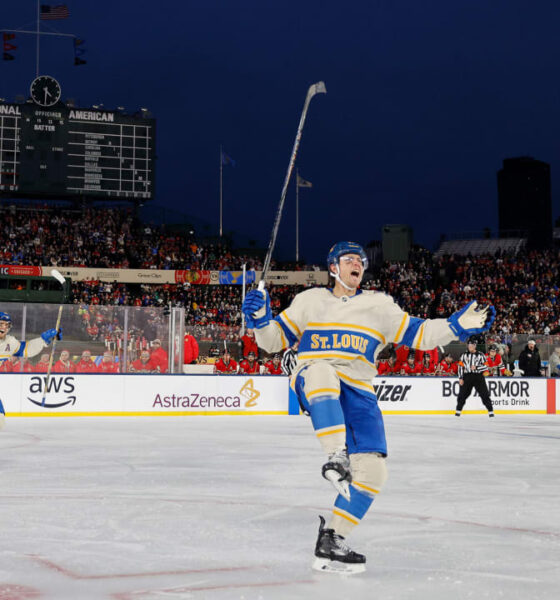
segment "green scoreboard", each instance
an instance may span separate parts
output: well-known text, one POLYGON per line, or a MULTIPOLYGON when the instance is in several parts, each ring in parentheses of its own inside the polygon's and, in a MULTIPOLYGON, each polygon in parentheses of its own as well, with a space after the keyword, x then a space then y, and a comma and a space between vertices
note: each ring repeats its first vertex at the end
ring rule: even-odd
POLYGON ((32 83, 30 100, 23 104, 0 103, 0 194, 9 197, 50 198, 72 198, 150 200, 154 197, 155 174, 155 119, 144 118, 142 112, 137 116, 125 115, 120 112, 95 108, 84 109, 68 106, 60 101, 60 87, 55 79, 42 75, 32 83))

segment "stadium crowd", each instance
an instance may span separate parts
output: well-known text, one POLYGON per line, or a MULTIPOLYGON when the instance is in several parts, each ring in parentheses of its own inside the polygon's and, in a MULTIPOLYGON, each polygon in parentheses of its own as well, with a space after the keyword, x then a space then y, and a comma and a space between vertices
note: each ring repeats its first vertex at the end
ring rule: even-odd
MULTIPOLYGON (((387 292, 406 312, 419 317, 446 317, 472 299, 495 305, 498 316, 487 338, 498 346, 499 353, 510 361, 512 344, 523 338, 558 334, 560 330, 560 251, 556 249, 505 254, 470 256, 436 256, 424 249, 415 248, 407 261, 374 265, 371 276, 362 287, 387 292)), ((81 209, 0 207, 3 245, 0 249, 0 264, 71 266, 121 268, 240 270, 244 262, 248 269, 260 269, 260 257, 235 253, 226 243, 206 243, 198 240, 192 232, 171 233, 165 227, 142 223, 130 209, 81 209)), ((92 341, 103 339, 114 351, 120 334, 117 321, 92 310, 94 306, 185 307, 185 327, 198 342, 240 344, 242 290, 240 285, 152 284, 129 284, 95 281, 72 281, 70 302, 83 308, 84 320, 82 324, 92 341)), ((303 287, 279 285, 270 287, 272 311, 277 315, 303 287)), ((133 338, 153 337, 159 334, 155 324, 151 331, 129 331, 133 338)), ((443 357, 432 360, 434 374, 441 374, 443 357)), ((407 371, 407 360, 396 360, 400 371, 407 371)), ((414 370, 423 361, 417 355, 414 370)), ((290 265, 291 270, 303 265, 290 265)))

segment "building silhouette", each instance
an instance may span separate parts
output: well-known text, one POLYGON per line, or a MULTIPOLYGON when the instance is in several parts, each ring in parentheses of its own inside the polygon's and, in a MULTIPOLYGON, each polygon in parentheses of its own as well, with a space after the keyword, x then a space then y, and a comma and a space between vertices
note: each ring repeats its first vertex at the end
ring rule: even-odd
POLYGON ((528 239, 529 247, 541 248, 550 246, 552 242, 552 213, 550 175, 550 165, 530 157, 518 157, 503 159, 503 167, 497 172, 498 192, 498 205, 500 237, 509 237, 519 235, 521 231, 528 239))

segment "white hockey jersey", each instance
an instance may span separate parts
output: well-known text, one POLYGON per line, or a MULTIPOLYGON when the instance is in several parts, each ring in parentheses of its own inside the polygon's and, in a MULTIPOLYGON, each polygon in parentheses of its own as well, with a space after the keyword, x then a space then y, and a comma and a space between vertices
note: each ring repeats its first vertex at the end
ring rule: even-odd
POLYGON ((0 365, 11 356, 33 357, 40 353, 42 349, 47 346, 43 339, 39 337, 28 342, 21 342, 11 335, 7 335, 4 339, 0 341, 0 365))
POLYGON ((397 305, 392 298, 383 293, 371 291, 359 291, 353 296, 336 297, 329 288, 313 288, 296 295, 290 306, 265 327, 254 331, 258 344, 268 352, 277 352, 299 340, 298 360, 294 373, 298 372, 308 363, 317 360, 327 360, 347 379, 371 383, 371 379, 376 375, 375 360, 380 350, 389 343, 403 344, 415 349, 427 350, 457 339, 445 319, 424 320, 410 316, 397 305))

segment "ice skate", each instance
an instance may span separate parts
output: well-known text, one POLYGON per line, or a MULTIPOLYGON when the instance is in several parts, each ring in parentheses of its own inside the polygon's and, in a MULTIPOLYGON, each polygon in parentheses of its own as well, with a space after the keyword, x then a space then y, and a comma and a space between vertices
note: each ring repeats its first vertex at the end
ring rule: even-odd
POLYGON ((320 515, 320 525, 318 537, 315 550, 315 560, 311 568, 319 571, 346 574, 352 574, 364 572, 366 559, 364 555, 359 554, 351 550, 346 544, 343 537, 335 533, 333 529, 325 529, 325 519, 320 515))
POLYGON ((488 418, 493 418, 495 416, 493 411, 489 411, 488 416, 490 417, 488 418))
POLYGON ((456 411, 455 414, 456 417, 460 417, 461 415, 461 411, 456 411))

